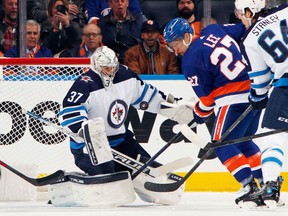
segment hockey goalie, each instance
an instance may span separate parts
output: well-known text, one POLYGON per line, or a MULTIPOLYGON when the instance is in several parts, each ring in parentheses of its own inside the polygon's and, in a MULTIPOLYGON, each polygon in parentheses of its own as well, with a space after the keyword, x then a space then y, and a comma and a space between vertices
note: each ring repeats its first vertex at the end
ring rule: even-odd
MULTIPOLYGON (((52 205, 57 206, 95 206, 102 205, 117 206, 127 204, 135 201, 135 191, 143 201, 166 205, 177 204, 181 199, 185 187, 172 192, 162 193, 147 191, 144 187, 144 182, 149 181, 163 183, 176 181, 181 177, 167 171, 161 174, 153 174, 153 170, 161 168, 161 164, 154 162, 135 178, 131 180, 131 175, 151 157, 135 139, 133 133, 125 127, 124 123, 130 106, 153 113, 161 114, 161 103, 166 102, 173 103, 177 100, 171 94, 167 95, 156 88, 140 79, 135 73, 125 66, 120 64, 114 52, 105 45, 97 49, 91 58, 91 70, 77 78, 64 98, 59 117, 61 125, 76 135, 70 139, 70 148, 75 160, 76 166, 85 173, 68 173, 62 181, 52 185, 50 189, 52 205)), ((194 120, 191 107, 184 108, 186 109, 167 117, 181 124, 186 124, 194 120)))

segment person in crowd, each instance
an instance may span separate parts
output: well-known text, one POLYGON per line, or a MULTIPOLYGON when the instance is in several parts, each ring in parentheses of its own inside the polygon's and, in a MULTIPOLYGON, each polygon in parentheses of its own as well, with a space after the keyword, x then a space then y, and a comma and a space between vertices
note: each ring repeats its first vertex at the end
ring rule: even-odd
POLYGON ((79 46, 81 42, 81 30, 75 23, 70 21, 69 17, 68 8, 68 2, 65 0, 50 0, 48 7, 48 11, 49 17, 47 21, 42 24, 41 32, 40 37, 40 41, 52 51, 53 55, 59 56, 57 55, 64 50, 73 48, 79 46))
POLYGON ((123 63, 124 57, 124 53, 131 47, 140 43, 141 41, 141 30, 143 22, 143 18, 141 14, 132 14, 128 8, 129 0, 109 0, 109 6, 111 7, 111 11, 105 16, 100 18, 97 23, 101 29, 103 36, 104 34, 103 41, 103 45, 107 46, 116 52, 120 63, 123 63))
MULTIPOLYGON (((98 19, 108 14, 111 9, 108 2, 110 0, 85 0, 85 7, 87 11, 88 19, 88 23, 94 23, 96 24, 98 19)), ((139 0, 129 0, 129 4, 128 9, 134 14, 142 14, 142 12, 139 0)))
MULTIPOLYGON (((288 129, 288 110, 287 106, 288 100, 288 84, 287 80, 288 74, 288 46, 287 48, 288 38, 287 30, 288 24, 288 3, 267 10, 265 0, 235 0, 236 15, 246 27, 247 31, 242 40, 240 46, 243 55, 248 65, 249 76, 252 82, 249 97, 249 101, 255 110, 265 109, 263 119, 261 125, 263 131, 269 131, 279 129, 288 129)), ((288 136, 287 131, 285 132, 271 135, 264 138, 259 141, 259 145, 262 151, 262 167, 264 183, 259 191, 256 191, 244 199, 244 202, 257 202, 260 198, 270 208, 274 208, 279 205, 281 184, 283 180, 280 174, 284 159, 283 145, 287 144, 288 136)))
POLYGON ((17 30, 16 32, 17 26, 18 6, 18 1, 16 0, 3 0, 3 5, 4 17, 2 22, 0 22, 0 39, 1 41, 0 46, 0 50, 3 54, 7 50, 11 48, 12 46, 16 45, 17 39, 17 30))
POLYGON ((135 72, 139 74, 179 74, 179 70, 178 63, 177 59, 174 53, 172 53, 167 49, 165 45, 159 43, 160 29, 158 23, 152 20, 149 20, 144 22, 142 29, 142 33, 141 36, 143 41, 141 43, 130 48, 125 52, 124 64, 126 65, 135 72))
POLYGON ((176 0, 177 7, 178 13, 181 18, 186 19, 188 23, 189 23, 193 30, 195 35, 195 37, 200 35, 201 29, 201 24, 199 20, 197 20, 196 14, 197 10, 197 6, 195 2, 195 0, 176 0))
POLYGON ((59 57, 91 57, 92 55, 98 47, 103 45, 102 42, 102 37, 101 30, 96 24, 90 23, 85 26, 83 30, 82 43, 80 46, 67 50, 65 50, 61 53, 59 57))
MULTIPOLYGON (((53 57, 51 50, 44 46, 41 46, 39 43, 41 27, 35 20, 28 20, 26 23, 26 57, 31 58, 51 57, 53 57)), ((5 52, 4 56, 7 57, 19 57, 18 52, 18 46, 16 45, 11 48, 5 52)))
MULTIPOLYGON (((114 162, 111 153, 111 148, 124 154, 134 159, 145 157, 150 158, 149 154, 136 140, 133 133, 125 126, 125 122, 130 106, 153 113, 161 113, 161 102, 173 103, 177 101, 171 94, 167 95, 163 92, 141 80, 137 74, 124 65, 119 64, 118 60, 114 51, 106 46, 101 46, 96 49, 91 58, 91 66, 89 71, 76 79, 64 98, 59 115, 59 119, 62 126, 76 134, 84 136, 84 141, 78 140, 71 138, 70 147, 75 160, 75 164, 83 171, 89 175, 99 175, 131 170, 124 165, 114 162), (86 143, 93 146, 95 152, 88 151, 88 154, 83 152, 86 143), (93 162, 98 164, 92 164, 90 158, 93 158, 93 162), (96 163, 94 157, 98 158, 96 163), (99 151, 103 153, 100 156, 99 151), (90 127, 92 130, 88 132, 90 127)), ((147 174, 141 174, 133 180, 133 184, 136 191, 144 201, 165 204, 171 204, 179 201, 180 191, 165 193, 155 193, 147 190, 142 186, 147 174)), ((172 120, 182 124, 190 122, 193 118, 191 108, 187 108, 185 112, 182 108, 174 111, 172 120)))
MULTIPOLYGON (((164 30, 164 38, 167 44, 167 47, 177 55, 182 55, 182 73, 191 85, 199 100, 195 105, 193 111, 195 123, 201 124, 205 122, 217 107, 217 111, 211 138, 212 143, 221 139, 222 134, 236 121, 245 110, 250 109, 248 99, 250 83, 248 72, 239 49, 238 43, 246 29, 243 24, 225 26, 225 25, 212 24, 202 30, 200 37, 197 37, 187 20, 182 18, 174 18, 166 26, 164 30)), ((239 196, 235 201, 237 205, 242 205, 243 199, 258 188, 255 179, 262 184, 261 157, 261 153, 259 147, 251 140, 237 144, 220 147, 214 150, 221 162, 234 177, 243 187, 239 196)), ((230 140, 255 134, 257 130, 261 111, 257 110, 251 110, 243 120, 231 131, 225 140, 230 140)))
MULTIPOLYGON (((29 6, 27 9, 27 16, 29 19, 33 19, 37 21, 40 25, 44 22, 48 20, 49 16, 48 9, 49 0, 27 0, 27 4, 29 4, 29 6)), ((68 0, 68 9, 69 17, 70 21, 75 23, 76 25, 77 23, 80 28, 83 28, 86 22, 84 3, 84 1, 82 0, 68 0)))

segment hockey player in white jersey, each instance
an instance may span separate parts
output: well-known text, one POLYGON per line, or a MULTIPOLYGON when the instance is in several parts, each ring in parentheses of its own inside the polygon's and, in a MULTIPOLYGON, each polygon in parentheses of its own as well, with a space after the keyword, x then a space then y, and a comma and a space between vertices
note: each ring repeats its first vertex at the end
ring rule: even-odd
MULTIPOLYGON (((248 31, 244 35, 241 44, 241 50, 247 62, 249 71, 249 77, 252 82, 250 92, 249 100, 254 109, 262 109, 266 108, 262 123, 263 130, 267 130, 284 129, 288 128, 288 68, 288 4, 283 4, 270 9, 265 8, 266 0, 235 0, 236 15, 246 27, 248 31)), ((245 201, 250 202, 260 197, 268 207, 273 208, 279 200, 281 184, 283 180, 279 177, 284 158, 283 144, 287 144, 288 137, 286 132, 273 135, 260 140, 259 145, 262 152, 262 168, 264 184, 260 190, 250 195, 245 201)))
MULTIPOLYGON (((63 106, 59 114, 61 125, 67 128, 74 133, 77 133, 84 138, 85 142, 80 142, 72 138, 70 142, 70 148, 75 160, 75 164, 83 171, 90 176, 106 174, 130 170, 126 167, 113 161, 113 157, 110 148, 122 153, 136 160, 139 156, 149 158, 150 156, 133 137, 134 135, 131 131, 126 128, 124 123, 127 116, 130 105, 138 109, 148 111, 154 113, 161 113, 161 103, 166 101, 172 103, 176 100, 171 94, 167 95, 140 79, 135 73, 125 66, 119 63, 114 51, 105 46, 97 48, 91 59, 91 69, 86 73, 82 75, 75 81, 65 97, 63 101, 63 106), (94 150, 84 154, 84 147, 90 146, 94 138, 94 150)), ((147 191, 142 184, 149 179, 142 173, 133 180, 135 190, 143 201, 153 202, 163 204, 176 204, 180 200, 183 189, 170 193, 163 194, 147 191)), ((176 113, 171 119, 181 123, 188 123, 193 120, 192 110, 187 106, 187 115, 183 112, 176 113)))

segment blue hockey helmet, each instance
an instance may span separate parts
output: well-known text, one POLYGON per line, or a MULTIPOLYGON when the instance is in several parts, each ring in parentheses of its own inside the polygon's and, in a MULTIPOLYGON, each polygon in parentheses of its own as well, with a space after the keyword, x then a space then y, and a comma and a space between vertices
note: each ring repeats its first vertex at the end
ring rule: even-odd
POLYGON ((184 39, 183 38, 185 32, 186 34, 186 32, 193 35, 194 33, 193 29, 192 28, 186 19, 180 18, 176 18, 171 20, 167 23, 167 24, 164 29, 164 33, 163 35, 166 42, 166 43, 170 43, 178 38, 184 39))

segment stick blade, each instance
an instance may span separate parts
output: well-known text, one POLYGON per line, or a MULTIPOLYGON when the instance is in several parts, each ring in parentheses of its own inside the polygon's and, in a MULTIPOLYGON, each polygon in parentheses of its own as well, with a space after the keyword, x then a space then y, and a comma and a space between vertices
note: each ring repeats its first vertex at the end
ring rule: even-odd
POLYGON ((176 182, 163 184, 160 183, 146 182, 144 184, 145 189, 150 190, 148 191, 161 192, 171 192, 176 190, 184 183, 181 180, 176 182))
POLYGON ((33 180, 31 179, 30 183, 36 186, 43 186, 55 183, 59 180, 64 177, 65 174, 63 170, 59 170, 57 171, 52 174, 42 178, 35 179, 35 181, 31 181, 33 180))

